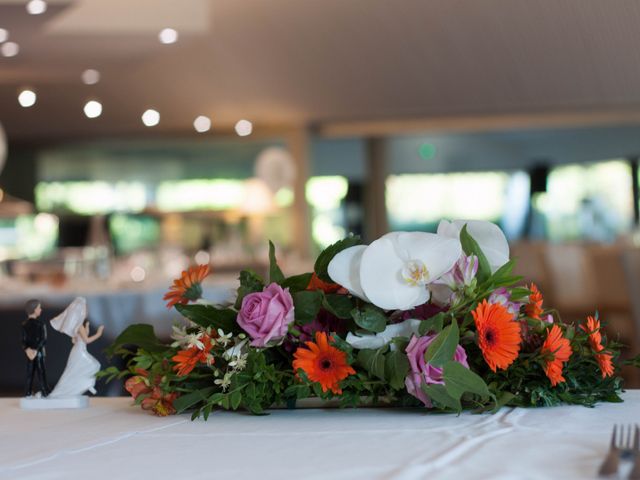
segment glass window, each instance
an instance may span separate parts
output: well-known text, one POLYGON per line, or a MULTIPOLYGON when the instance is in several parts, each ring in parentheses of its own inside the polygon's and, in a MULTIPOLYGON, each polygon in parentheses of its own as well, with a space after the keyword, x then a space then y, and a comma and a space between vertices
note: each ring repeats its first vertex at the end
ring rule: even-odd
POLYGON ((346 234, 341 204, 348 191, 348 182, 346 178, 341 176, 323 176, 310 178, 306 185, 306 198, 312 209, 312 237, 317 246, 324 248, 343 238, 346 234))

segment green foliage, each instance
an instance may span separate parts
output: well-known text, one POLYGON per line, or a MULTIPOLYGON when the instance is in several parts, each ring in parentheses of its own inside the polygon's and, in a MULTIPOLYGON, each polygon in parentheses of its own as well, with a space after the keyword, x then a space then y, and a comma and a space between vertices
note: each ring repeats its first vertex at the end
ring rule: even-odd
POLYGON ((428 319, 421 322, 419 326, 419 334, 424 335, 429 332, 438 333, 443 329, 443 325, 445 317, 446 316, 444 312, 441 312, 428 319))
POLYGON ((351 312, 354 307, 354 300, 350 297, 346 295, 334 294, 325 294, 322 302, 322 306, 331 313, 341 319, 351 319, 351 312))
POLYGON ((425 353, 425 361, 435 366, 441 367, 446 363, 453 359, 454 354, 459 341, 459 329, 456 321, 453 321, 449 326, 445 327, 431 343, 425 353))
POLYGON ((129 326, 119 335, 111 346, 107 348, 107 355, 112 356, 118 354, 130 354, 132 351, 126 348, 129 346, 135 346, 150 352, 165 352, 169 347, 161 343, 159 339, 155 336, 153 326, 148 324, 135 324, 129 326))
POLYGON ((301 291, 305 290, 308 286, 310 282, 312 275, 311 273, 306 273, 297 275, 286 278, 281 284, 282 288, 289 288, 290 292, 294 292, 301 291))
POLYGON ((468 392, 478 395, 486 400, 491 395, 486 384, 482 378, 458 362, 450 361, 444 365, 443 372, 443 379, 445 383, 445 387, 448 394, 453 398, 460 399, 464 393, 468 392))
POLYGON ((389 348, 386 346, 376 350, 370 349, 364 349, 359 351, 357 355, 357 363, 364 368, 367 372, 383 381, 385 380, 385 359, 384 354, 389 348))
POLYGON ((274 283, 282 284, 285 278, 284 274, 278 265, 275 254, 275 247, 273 243, 269 240, 269 261, 270 265, 269 270, 269 278, 270 283, 274 283))
POLYGON ((240 285, 237 291, 237 298, 234 306, 236 309, 240 309, 243 300, 245 296, 251 293, 262 291, 265 285, 263 279, 253 271, 249 270, 242 270, 239 277, 240 285))
POLYGON ((475 255, 478 259, 478 268, 477 277, 479 282, 485 282, 491 275, 491 269, 487 259, 475 239, 468 233, 466 223, 460 233, 460 239, 463 251, 467 255, 475 255))
POLYGON ((410 367, 406 353, 403 351, 396 350, 388 353, 385 357, 385 377, 392 389, 402 389, 405 384, 405 379, 410 367))
POLYGON ((237 311, 230 309, 220 309, 213 306, 200 304, 184 305, 176 304, 177 311, 193 322, 205 328, 221 329, 226 333, 238 333, 242 331, 237 323, 237 311))
POLYGON ((351 235, 327 247, 318 257, 314 265, 314 270, 317 276, 322 280, 326 282, 330 282, 334 281, 328 275, 327 269, 330 262, 336 254, 347 248, 360 244, 360 237, 351 235))
POLYGON ((356 308, 351 311, 351 315, 357 325, 365 330, 376 333, 383 332, 386 326, 387 318, 384 312, 379 308, 371 304, 367 304, 360 309, 356 308))
POLYGON ((452 410, 456 412, 460 412, 463 409, 459 398, 457 399, 451 396, 444 385, 436 384, 423 384, 421 388, 431 399, 434 403, 436 407, 439 407, 445 410, 452 410))
POLYGON ((300 291, 292 294, 294 305, 294 311, 296 323, 304 325, 313 322, 319 311, 322 304, 323 295, 321 291, 300 291))

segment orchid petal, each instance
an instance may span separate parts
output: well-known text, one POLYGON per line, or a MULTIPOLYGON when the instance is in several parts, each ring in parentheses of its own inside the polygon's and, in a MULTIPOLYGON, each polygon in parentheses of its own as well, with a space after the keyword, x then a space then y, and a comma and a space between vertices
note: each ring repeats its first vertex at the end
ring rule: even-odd
POLYGON ((363 253, 367 247, 364 245, 357 245, 343 250, 336 254, 330 262, 327 270, 330 277, 334 282, 344 287, 352 294, 366 301, 369 301, 362 288, 360 281, 360 266, 363 253))
POLYGON ((418 335, 419 327, 422 321, 415 319, 409 319, 400 323, 387 326, 384 331, 377 334, 365 334, 360 336, 349 333, 346 338, 346 342, 356 349, 377 349, 389 343, 395 338, 400 337, 409 338, 413 335, 418 335))
POLYGON ((374 305, 386 310, 398 309, 405 310, 424 303, 429 299, 429 293, 424 285, 412 285, 403 278, 403 269, 411 258, 406 258, 407 256, 398 243, 399 238, 403 233, 393 232, 380 238, 367 247, 362 256, 360 271, 360 281, 363 291, 374 305))
POLYGON ((407 254, 406 260, 421 260, 427 267, 429 276, 425 283, 430 283, 452 269, 462 254, 462 249, 459 240, 446 237, 431 233, 419 232, 403 233, 397 237, 397 244, 399 250, 407 254))
POLYGON ((500 228, 493 223, 485 221, 473 220, 456 220, 452 222, 442 220, 438 227, 438 234, 451 238, 459 238, 460 232, 465 224, 469 233, 478 244, 487 259, 493 273, 509 261, 509 246, 506 237, 500 228))

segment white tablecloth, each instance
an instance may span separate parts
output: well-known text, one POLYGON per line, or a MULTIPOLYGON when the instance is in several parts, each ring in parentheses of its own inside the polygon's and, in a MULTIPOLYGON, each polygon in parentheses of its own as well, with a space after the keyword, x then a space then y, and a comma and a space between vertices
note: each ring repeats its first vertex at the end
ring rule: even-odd
POLYGON ((436 415, 417 410, 380 409, 274 410, 269 416, 255 417, 244 413, 216 412, 206 421, 191 422, 187 415, 158 418, 141 411, 125 398, 93 398, 89 409, 74 411, 20 411, 17 399, 0 399, 0 479, 214 479, 378 479, 592 479, 607 449, 613 424, 640 421, 640 390, 626 392, 624 404, 602 404, 592 409, 581 407, 563 407, 532 409, 505 409, 494 415, 436 415))

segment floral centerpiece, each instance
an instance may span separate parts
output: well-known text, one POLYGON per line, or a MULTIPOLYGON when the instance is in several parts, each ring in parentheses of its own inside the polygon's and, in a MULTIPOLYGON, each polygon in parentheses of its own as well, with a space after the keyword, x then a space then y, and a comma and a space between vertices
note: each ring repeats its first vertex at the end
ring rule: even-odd
POLYGON ((303 399, 337 400, 341 406, 379 405, 420 406, 436 410, 457 412, 467 409, 495 411, 503 406, 547 406, 565 403, 590 406, 601 401, 618 402, 623 380, 618 376, 620 345, 604 337, 597 314, 575 325, 563 322, 557 312, 547 308, 539 288, 513 275, 507 240, 496 224, 478 221, 441 221, 437 233, 392 232, 365 246, 353 235, 325 249, 314 264, 314 272, 286 277, 277 264, 274 245, 270 244, 268 280, 247 269, 239 274, 240 285, 233 305, 213 305, 202 299, 201 281, 209 274, 209 266, 192 267, 176 280, 164 299, 185 318, 184 325, 174 326, 171 344, 157 339, 150 325, 130 325, 110 348, 110 353, 127 359, 125 369, 110 367, 101 374, 109 378, 128 377, 124 386, 142 408, 161 415, 190 411, 206 419, 213 409, 245 409, 258 415, 275 405, 294 406, 303 399))

